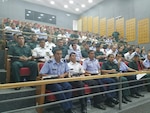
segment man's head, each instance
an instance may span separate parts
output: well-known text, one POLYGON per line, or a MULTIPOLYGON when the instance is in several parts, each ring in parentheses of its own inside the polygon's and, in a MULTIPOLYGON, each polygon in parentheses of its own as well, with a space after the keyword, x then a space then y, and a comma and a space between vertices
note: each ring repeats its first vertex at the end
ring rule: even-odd
POLYGON ((33 34, 32 37, 32 41, 36 42, 38 38, 39 37, 35 34, 33 34))
POLYGON ((135 54, 133 58, 134 62, 135 60, 136 62, 140 60, 139 57, 139 55, 135 54))
POLYGON ((129 53, 132 54, 134 50, 132 50, 134 49, 130 47, 128 50, 129 53))
POLYGON ((52 37, 50 36, 48 36, 47 40, 49 41, 47 42, 52 42, 52 37))
POLYGON ((88 55, 90 59, 94 59, 95 58, 95 54, 94 50, 89 50, 88 55))
POLYGON ((58 46, 61 47, 63 46, 63 40, 61 39, 59 39, 57 43, 58 46))
POLYGON ((57 61, 61 61, 60 60, 62 57, 62 50, 57 48, 53 50, 54 57, 57 61))
POLYGON ((72 46, 73 50, 76 50, 77 48, 77 44, 73 43, 72 46))
POLYGON ((86 43, 84 46, 84 49, 89 50, 89 44, 86 43))
POLYGON ((44 48, 45 46, 45 40, 44 39, 40 39, 40 43, 39 43, 41 48, 44 48))
POLYGON ((147 54, 147 59, 150 60, 150 53, 147 54))
POLYGON ((96 44, 96 51, 100 51, 100 44, 96 44))
POLYGON ((23 35, 18 35, 17 38, 18 44, 21 46, 23 46, 25 42, 24 37, 23 35))
POLYGON ((117 48, 115 45, 112 47, 112 51, 115 52, 117 48))
POLYGON ((140 49, 141 48, 137 47, 135 48, 135 52, 140 53, 140 49))
POLYGON ((117 53, 116 58, 117 60, 121 59, 122 61, 122 54, 121 53, 117 53))
POLYGON ((76 54, 73 52, 71 52, 69 56, 70 61, 75 62, 76 62, 76 54))
POLYGON ((113 62, 114 60, 114 55, 113 54, 109 54, 108 57, 108 61, 113 62))

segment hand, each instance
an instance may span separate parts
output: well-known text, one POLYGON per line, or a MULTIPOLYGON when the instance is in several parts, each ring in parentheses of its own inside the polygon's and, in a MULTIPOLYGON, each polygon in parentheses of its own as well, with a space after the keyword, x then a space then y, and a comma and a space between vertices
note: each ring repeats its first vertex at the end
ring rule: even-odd
POLYGON ((64 78, 64 74, 60 75, 59 74, 59 78, 64 78))
POLYGON ((121 62, 123 60, 120 58, 119 57, 118 62, 121 62))
POLYGON ((22 61, 27 61, 29 59, 25 56, 21 56, 19 59, 22 61))
POLYGON ((112 73, 117 73, 116 69, 112 69, 111 72, 112 73))

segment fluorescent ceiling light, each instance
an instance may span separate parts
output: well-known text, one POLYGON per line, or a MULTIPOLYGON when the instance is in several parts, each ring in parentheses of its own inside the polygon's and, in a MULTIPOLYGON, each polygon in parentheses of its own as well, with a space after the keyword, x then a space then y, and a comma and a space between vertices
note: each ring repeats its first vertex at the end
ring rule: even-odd
POLYGON ((52 16, 52 18, 55 18, 55 16, 52 16))
POLYGON ((85 4, 83 4, 80 6, 84 8, 85 6, 85 4))
POLYGON ((52 19, 48 19, 51 21, 52 21, 52 19))
POLYGON ((74 9, 77 11, 79 11, 79 8, 74 9))
POLYGON ((40 16, 44 16, 44 14, 40 14, 40 16))
POLYGON ((72 0, 70 0, 69 3, 72 4, 75 2, 72 0))
POLYGON ((64 8, 68 8, 68 5, 64 5, 64 8))
POLYGON ((41 17, 38 17, 38 19, 41 19, 41 17))
POLYGON ((50 1, 50 4, 54 5, 56 3, 54 1, 50 1))
POLYGON ((92 3, 94 1, 92 0, 88 0, 89 3, 92 3))
POLYGON ((26 14, 26 16, 29 16, 29 14, 26 14))
POLYGON ((28 11, 28 13, 31 13, 31 11, 28 11))
POLYGON ((67 13, 66 16, 71 16, 71 15, 67 13))

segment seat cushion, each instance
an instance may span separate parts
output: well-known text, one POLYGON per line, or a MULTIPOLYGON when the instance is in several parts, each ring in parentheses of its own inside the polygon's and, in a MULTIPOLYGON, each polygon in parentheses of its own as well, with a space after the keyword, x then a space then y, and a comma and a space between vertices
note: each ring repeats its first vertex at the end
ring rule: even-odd
POLYGON ((29 76, 30 74, 30 69, 27 67, 23 67, 21 68, 20 69, 20 76, 29 76))

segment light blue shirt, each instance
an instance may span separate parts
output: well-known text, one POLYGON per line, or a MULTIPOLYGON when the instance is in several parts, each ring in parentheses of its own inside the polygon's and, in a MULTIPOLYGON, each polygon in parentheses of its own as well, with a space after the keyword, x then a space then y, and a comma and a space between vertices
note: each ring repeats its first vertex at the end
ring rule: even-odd
POLYGON ((150 68, 150 60, 146 59, 143 61, 144 68, 145 67, 146 68, 150 68))
POLYGON ((56 59, 51 59, 53 60, 50 60, 45 63, 40 71, 40 74, 46 74, 55 75, 59 75, 63 74, 67 72, 69 72, 69 68, 67 64, 68 63, 62 60, 60 60, 62 61, 58 63, 54 60, 56 59))
MULTIPOLYGON (((128 71, 128 69, 129 67, 122 61, 121 60, 119 70, 122 71, 126 71, 124 72, 128 71)), ((118 64, 118 62, 115 58, 114 63, 118 64)))
POLYGON ((100 67, 99 63, 97 59, 90 60, 88 57, 85 61, 84 59, 83 65, 83 69, 90 72, 92 74, 94 74, 99 73, 100 67))

